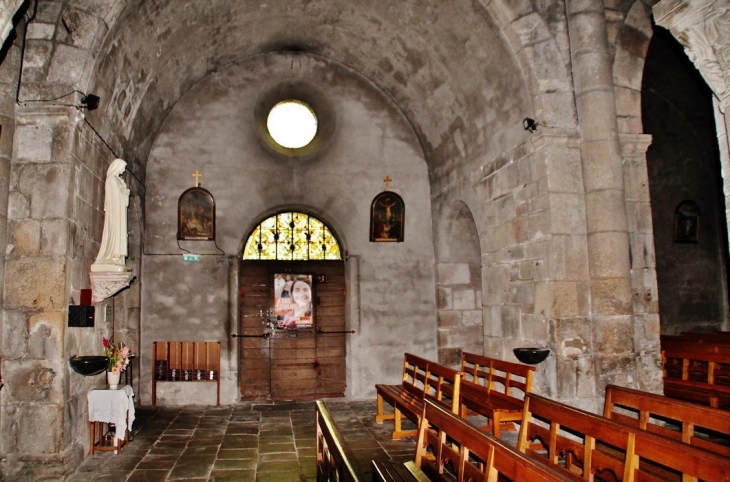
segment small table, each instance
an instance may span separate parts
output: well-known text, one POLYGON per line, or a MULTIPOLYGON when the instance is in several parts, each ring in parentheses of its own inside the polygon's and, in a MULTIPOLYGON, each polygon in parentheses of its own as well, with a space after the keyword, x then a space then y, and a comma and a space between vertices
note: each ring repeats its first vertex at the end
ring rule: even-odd
POLYGON ((130 386, 126 385, 112 391, 105 386, 94 388, 87 393, 90 430, 90 455, 94 455, 96 451, 113 451, 116 455, 128 444, 129 434, 135 415, 133 398, 134 394, 133 390, 130 386), (104 430, 104 424, 114 424, 116 430, 112 446, 102 446, 104 430))

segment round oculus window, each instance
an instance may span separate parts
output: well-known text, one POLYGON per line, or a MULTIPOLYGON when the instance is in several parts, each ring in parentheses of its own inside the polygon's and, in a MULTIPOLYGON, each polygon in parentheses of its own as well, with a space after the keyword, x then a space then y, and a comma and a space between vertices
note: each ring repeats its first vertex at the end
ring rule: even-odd
POLYGON ((298 149, 307 146, 314 138, 317 132, 317 119, 316 115, 310 106, 300 101, 294 100, 285 100, 275 105, 269 112, 267 120, 267 128, 274 141, 283 147, 291 149, 298 149))

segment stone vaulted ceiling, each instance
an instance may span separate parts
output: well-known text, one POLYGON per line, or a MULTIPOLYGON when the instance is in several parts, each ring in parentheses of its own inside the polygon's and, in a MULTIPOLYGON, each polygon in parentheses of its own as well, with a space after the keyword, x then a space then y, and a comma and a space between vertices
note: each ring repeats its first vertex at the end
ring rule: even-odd
POLYGON ((427 159, 432 162, 447 156, 455 129, 472 144, 487 143, 485 136, 499 142, 533 110, 526 85, 526 74, 521 71, 517 58, 484 6, 475 1, 416 0, 385 2, 379 0, 299 1, 283 0, 249 1, 231 0, 181 1, 177 0, 129 1, 104 37, 95 58, 88 88, 102 98, 102 107, 90 116, 134 157, 143 160, 166 114, 190 87, 221 66, 272 51, 299 51, 328 59, 356 71, 389 96, 409 120, 420 139, 427 159))

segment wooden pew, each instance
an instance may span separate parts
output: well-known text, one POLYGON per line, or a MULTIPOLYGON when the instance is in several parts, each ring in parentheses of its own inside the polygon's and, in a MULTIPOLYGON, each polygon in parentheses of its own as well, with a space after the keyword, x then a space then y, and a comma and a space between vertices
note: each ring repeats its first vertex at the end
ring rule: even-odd
POLYGON ((566 474, 573 473, 581 475, 584 480, 651 481, 730 481, 730 458, 670 439, 642 429, 623 424, 529 393, 525 400, 525 408, 518 441, 518 450, 566 474), (546 454, 534 449, 533 441, 539 441, 546 454))
POLYGON ((341 435, 323 401, 316 400, 316 443, 317 465, 317 481, 365 482, 364 478, 354 456, 344 439, 341 435))
POLYGON ((375 384, 377 396, 375 422, 380 423, 386 420, 394 420, 393 439, 417 435, 417 430, 403 430, 402 421, 405 416, 418 425, 423 408, 423 401, 427 398, 447 407, 457 414, 458 410, 460 383, 462 376, 461 372, 411 354, 406 353, 404 357, 403 377, 400 385, 375 384), (384 408, 385 402, 393 406, 393 413, 385 413, 384 408))
POLYGON ((661 346, 663 370, 664 394, 670 397, 708 405, 715 408, 730 406, 730 345, 726 344, 698 343, 689 343, 679 340, 664 338, 661 346))
POLYGON ((726 344, 730 343, 730 332, 722 331, 718 331, 714 332, 703 333, 695 332, 684 332, 679 335, 660 335, 660 343, 678 341, 685 343, 701 343, 722 344, 726 344))
POLYGON ((459 417, 427 399, 424 405, 422 420, 419 430, 414 464, 432 481, 468 480, 489 481, 505 480, 538 482, 543 481, 558 481, 581 480, 572 474, 564 475, 545 465, 537 463, 501 441, 486 434, 467 421, 459 417))
POLYGON ((607 385, 603 416, 604 417, 637 427, 717 453, 726 457, 730 456, 730 412, 712 408, 655 394, 613 385, 607 385))
POLYGON ((535 367, 464 352, 462 356, 461 368, 464 373, 460 389, 460 415, 465 418, 472 412, 486 417, 490 420, 490 424, 481 429, 492 430, 495 437, 500 438, 501 428, 514 430, 514 422, 521 420, 523 408, 523 400, 526 393, 530 393, 532 386, 532 378, 535 367))

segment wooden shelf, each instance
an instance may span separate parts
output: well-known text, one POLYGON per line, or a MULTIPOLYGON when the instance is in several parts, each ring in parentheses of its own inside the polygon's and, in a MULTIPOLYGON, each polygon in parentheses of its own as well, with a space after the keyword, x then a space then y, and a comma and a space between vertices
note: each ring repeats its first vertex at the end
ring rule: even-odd
POLYGON ((158 381, 191 382, 216 382, 217 405, 220 405, 220 342, 207 341, 155 341, 153 345, 152 380, 152 405, 156 406, 156 387, 158 381), (177 371, 177 377, 171 377, 173 370, 177 371), (203 372, 202 379, 197 376, 199 370, 203 372), (210 378, 210 372, 214 373, 214 379, 210 378), (186 372, 190 376, 185 380, 186 372))

